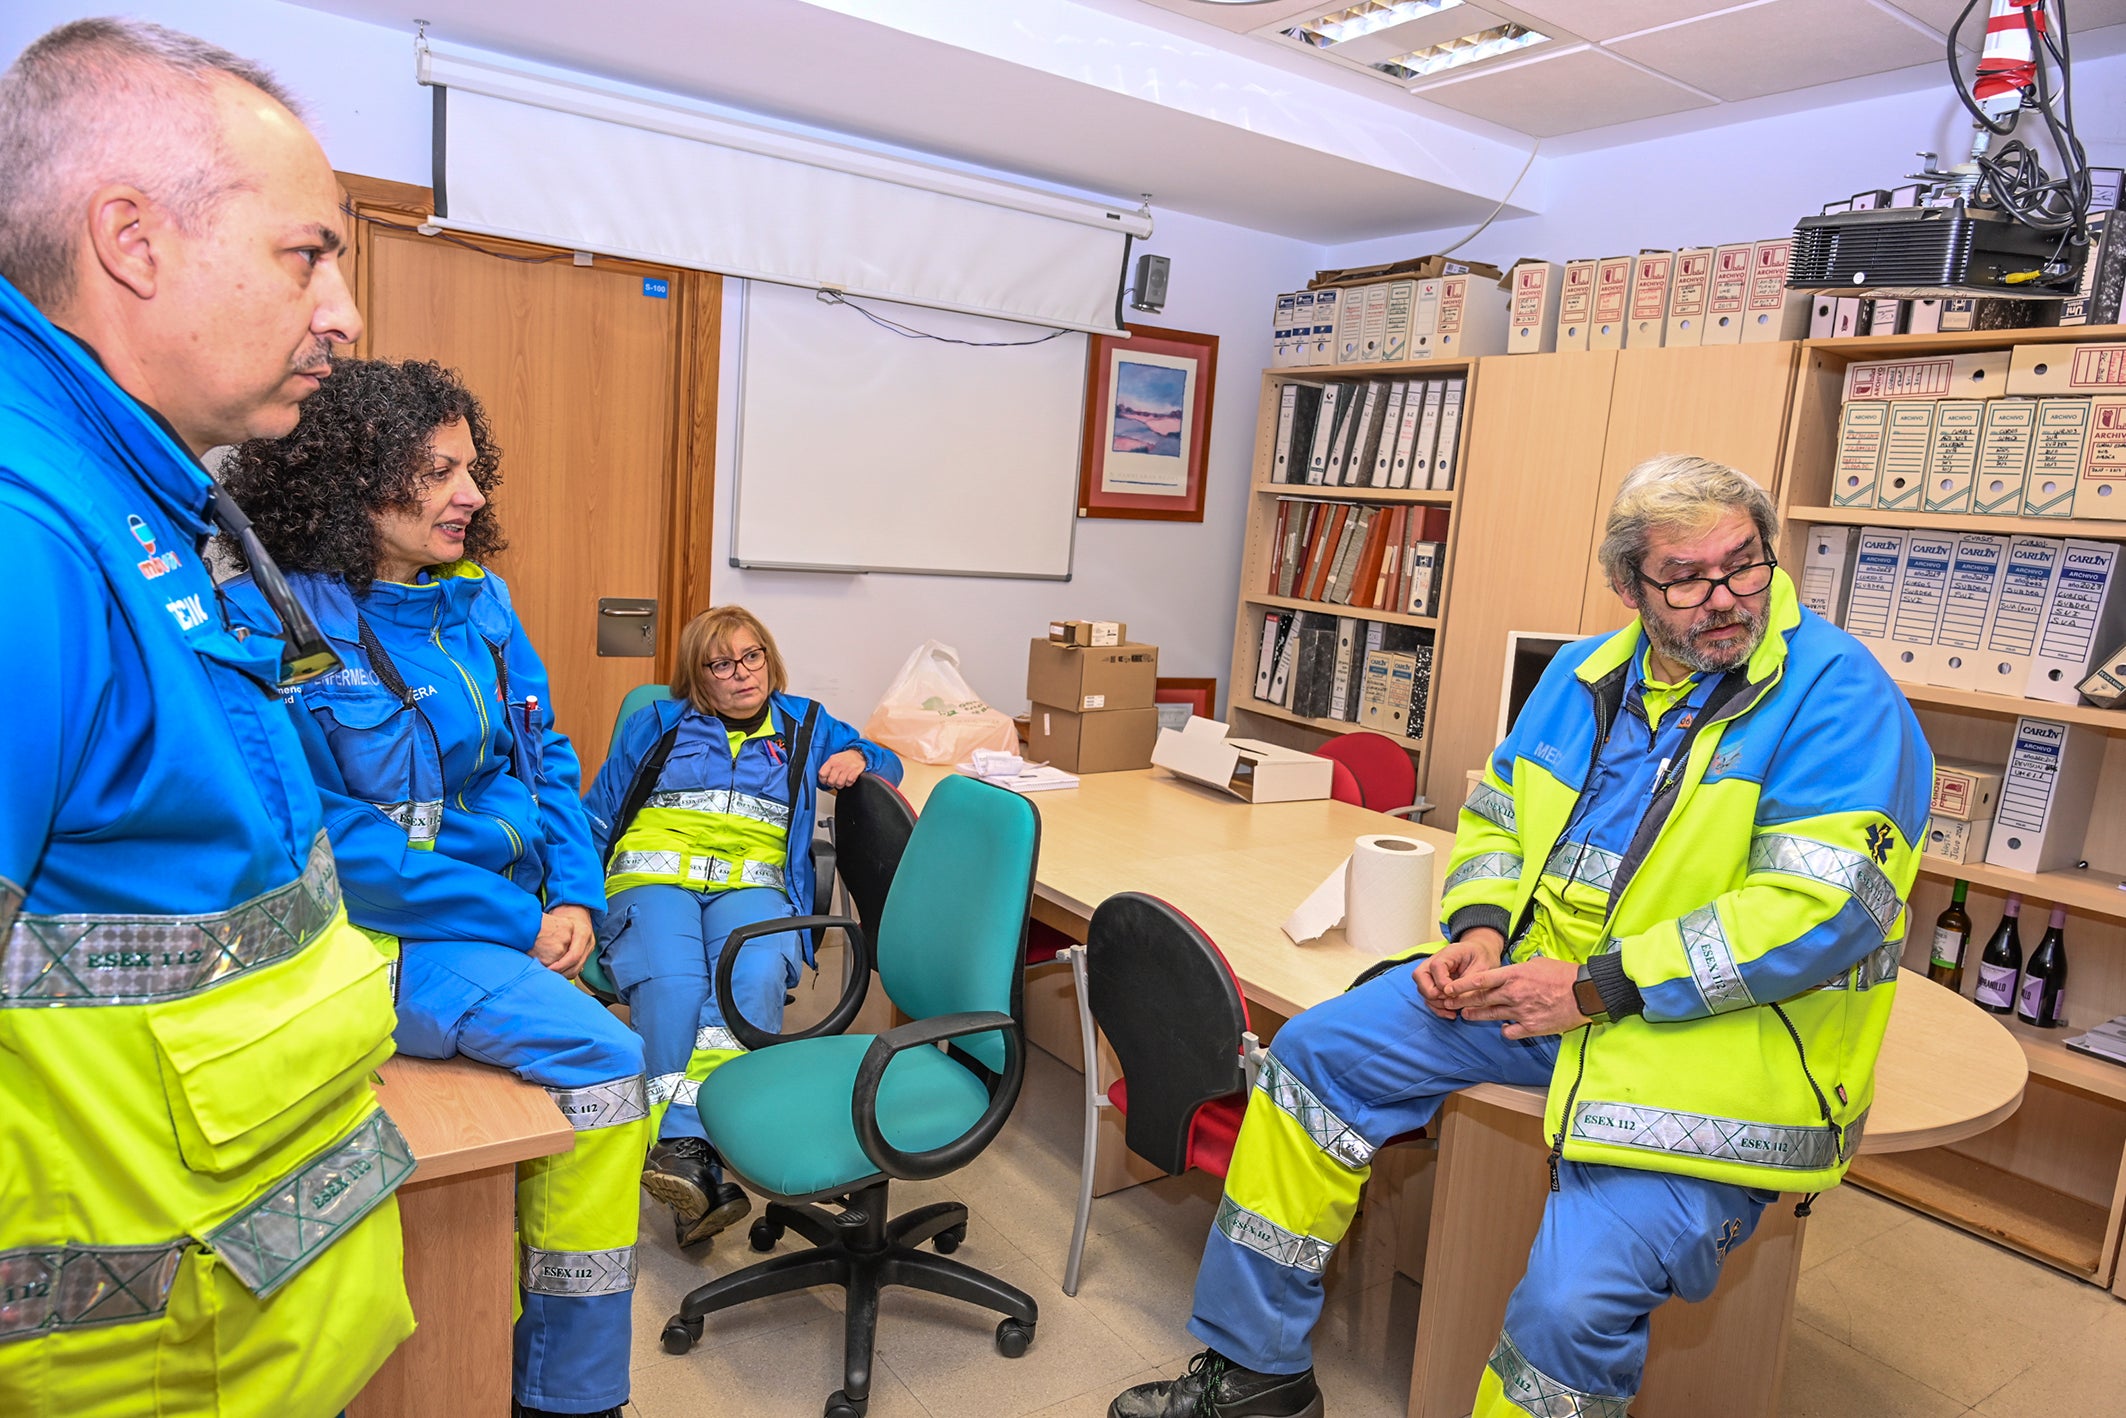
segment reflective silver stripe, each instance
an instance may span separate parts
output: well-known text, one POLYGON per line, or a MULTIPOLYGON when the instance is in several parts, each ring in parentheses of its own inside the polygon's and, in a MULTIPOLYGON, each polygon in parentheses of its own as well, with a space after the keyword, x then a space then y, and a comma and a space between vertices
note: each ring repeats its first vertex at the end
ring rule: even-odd
POLYGON ((376 803, 371 805, 406 832, 410 842, 433 842, 438 835, 444 807, 442 800, 420 802, 376 803))
POLYGON ((748 861, 738 863, 708 854, 688 854, 676 851, 629 851, 616 854, 609 869, 608 878, 630 875, 643 875, 673 878, 699 883, 726 884, 735 876, 742 885, 787 889, 784 869, 771 864, 748 861))
POLYGON ((1610 890, 1623 861, 1621 855, 1588 844, 1560 841, 1553 850, 1543 868, 1544 874, 1568 883, 1576 882, 1604 892, 1610 890))
POLYGON ((564 1116, 578 1132, 633 1123, 648 1117, 649 1104, 644 1077, 636 1075, 571 1089, 550 1088, 546 1090, 564 1116))
POLYGON ((770 799, 734 790, 661 791, 651 795, 644 805, 648 808, 662 808, 736 816, 762 822, 778 829, 787 828, 790 820, 790 807, 770 799))
POLYGON ((674 1088, 672 1102, 677 1105, 691 1107, 697 1104, 700 1081, 684 1077, 674 1088))
POLYGON ((190 1238, 173 1243, 131 1247, 70 1245, 49 1249, 29 1248, 0 1252, 0 1342, 55 1329, 78 1328, 156 1318, 163 1313, 183 1253, 190 1238))
MULTIPOLYGON (((1838 1144, 1829 1126, 1784 1126, 1743 1121, 1625 1103, 1589 1100, 1575 1104, 1571 1136, 1586 1141, 1798 1171, 1821 1170, 1842 1159, 1838 1144)), ((1858 1121, 1845 1131, 1857 1135, 1858 1121)))
POLYGON ((20 886, 5 877, 0 877, 0 936, 9 931, 26 894, 20 886))
POLYGON ((523 1288, 527 1293, 562 1296, 583 1297, 625 1293, 635 1288, 636 1258, 634 1246, 600 1251, 549 1251, 526 1245, 523 1249, 523 1288))
POLYGON ((1480 783, 1464 803, 1464 809, 1509 832, 1517 832, 1517 817, 1513 800, 1506 794, 1488 784, 1480 783))
POLYGON ((635 875, 678 876, 682 869, 682 854, 675 851, 624 851, 614 856, 609 875, 635 875))
POLYGON ((393 1192, 413 1171, 416 1163, 407 1141, 380 1108, 332 1147, 204 1238, 225 1265, 257 1297, 266 1299, 393 1192))
POLYGON ((1619 1397, 1585 1392, 1571 1388, 1534 1367, 1518 1349, 1509 1336, 1503 1332, 1486 1366, 1499 1378, 1505 1397, 1535 1418, 1625 1418, 1631 1395, 1619 1397))
POLYGON ((1288 1071, 1272 1052, 1264 1054, 1256 1086, 1278 1107, 1294 1119, 1325 1153, 1349 1169, 1368 1167, 1376 1148, 1329 1110, 1307 1086, 1288 1071))
POLYGON ((679 1086, 687 1080, 684 1072, 673 1072, 652 1077, 647 1081, 646 1093, 652 1107, 668 1103, 673 1099, 679 1086))
POLYGON ((1717 1014, 1756 1004, 1741 976, 1716 909, 1709 905, 1692 910, 1680 918, 1678 925, 1683 950, 1695 983, 1709 1010, 1717 1014))
POLYGON ((1749 860, 1749 871, 1799 875, 1851 893, 1874 920, 1880 932, 1886 937, 1894 925, 1902 905, 1897 889, 1868 855, 1803 837, 1785 834, 1763 834, 1752 839, 1749 860))
POLYGON ((1901 935, 1898 939, 1886 942, 1868 955, 1855 967, 1817 986, 1819 990, 1851 990, 1864 991, 1894 980, 1899 972, 1905 937, 1901 935))
POLYGON ((730 1030, 719 1026, 703 1026, 698 1030, 693 1047, 698 1050, 726 1050, 744 1052, 744 1047, 730 1030))
POLYGON ((1236 1204, 1228 1197, 1222 1197, 1215 1221, 1216 1228, 1233 1242, 1264 1256, 1277 1264, 1318 1274, 1324 1270, 1334 1249, 1333 1244, 1315 1237, 1297 1235, 1236 1204))
POLYGON ((0 1006, 140 1004, 194 994, 242 972, 273 963, 303 950, 331 924, 340 905, 340 889, 328 841, 322 834, 313 843, 306 868, 296 880, 220 913, 201 915, 17 915, 0 944, 0 1006))
POLYGON ((1443 893, 1451 892, 1470 881, 1493 878, 1508 880, 1519 880, 1522 870, 1522 857, 1508 852, 1488 852, 1478 854, 1453 869, 1446 878, 1443 893))

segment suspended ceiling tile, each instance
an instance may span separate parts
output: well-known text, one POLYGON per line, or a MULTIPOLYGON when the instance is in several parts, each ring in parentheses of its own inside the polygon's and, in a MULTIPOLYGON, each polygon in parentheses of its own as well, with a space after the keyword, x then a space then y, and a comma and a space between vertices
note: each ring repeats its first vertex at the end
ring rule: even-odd
POLYGON ((1210 3, 1206 0, 1146 0, 1157 8, 1204 22, 1235 33, 1247 33, 1261 29, 1275 22, 1290 21, 1295 23, 1312 18, 1334 7, 1334 0, 1265 0, 1261 3, 1247 4, 1210 3))
POLYGON ((1512 8, 1529 16, 1547 34, 1561 29, 1589 40, 1600 41, 1733 7, 1740 0, 1510 0, 1512 8))
POLYGON ((1653 69, 1731 102, 1942 60, 1941 43, 1904 19, 1857 0, 1769 0, 1617 41, 1610 48, 1653 69))
POLYGON ((1423 100, 1543 138, 1708 106, 1710 101, 1686 88, 1632 66, 1597 48, 1581 47, 1494 68, 1478 68, 1465 77, 1432 84, 1417 91, 1423 100))

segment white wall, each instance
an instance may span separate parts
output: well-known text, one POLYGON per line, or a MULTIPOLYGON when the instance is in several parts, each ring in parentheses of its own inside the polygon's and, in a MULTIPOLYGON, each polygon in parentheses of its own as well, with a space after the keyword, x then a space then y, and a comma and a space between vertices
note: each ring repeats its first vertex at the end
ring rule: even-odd
MULTIPOLYGON (((1758 239, 1790 231, 1798 219, 1858 190, 1895 186, 1918 165, 1917 152, 1931 149, 1953 164, 1969 152, 1969 125, 1942 68, 1939 82, 1921 89, 1560 156, 1539 156, 1529 178, 1544 207, 1537 215, 1498 221, 1460 251, 1503 267, 1525 255, 1557 260, 1758 239)), ((2126 54, 2077 61, 2074 72, 2077 126, 2093 163, 2126 166, 2126 54)), ((1323 259, 1328 266, 1360 265, 1435 250, 1460 238, 1467 226, 1330 248, 1323 259)))
POLYGON ((1201 524, 1088 519, 1077 522, 1072 579, 1067 582, 750 570, 728 566, 736 389, 736 320, 727 320, 718 469, 718 559, 711 576, 716 599, 743 603, 769 623, 791 665, 795 687, 860 723, 908 654, 927 637, 956 646, 972 687, 999 709, 1023 709, 1027 643, 1058 615, 1126 620, 1133 638, 1160 646, 1162 674, 1219 677, 1224 708, 1261 370, 1269 363, 1269 322, 1276 294, 1300 286, 1318 265, 1318 247, 1190 216, 1161 211, 1154 236, 1134 249, 1173 259, 1169 304, 1159 316, 1130 313, 1145 324, 1216 334, 1221 341, 1208 466, 1205 521, 1201 524))

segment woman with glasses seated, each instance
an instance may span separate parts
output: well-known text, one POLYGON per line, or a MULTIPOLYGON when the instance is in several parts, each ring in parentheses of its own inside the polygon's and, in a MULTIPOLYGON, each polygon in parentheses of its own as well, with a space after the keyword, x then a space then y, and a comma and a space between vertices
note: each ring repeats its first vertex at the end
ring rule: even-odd
MULTIPOLYGON (((399 963, 394 979, 399 1052, 428 1059, 463 1054, 545 1087, 576 1132, 572 1149, 517 1166, 522 1312, 514 1330, 517 1414, 617 1414, 627 1401, 640 1167, 650 1137, 640 1039, 572 982, 593 946, 591 913, 605 904, 600 864, 579 799, 577 757, 553 723, 546 673, 499 576, 482 564, 505 545, 488 496, 499 481, 499 457, 482 406, 450 372, 431 362, 339 361, 286 439, 242 444, 225 482, 343 665, 286 696, 319 793, 350 920, 399 963)), ((265 634, 277 625, 247 577, 228 587, 233 607, 265 634)))
POLYGON ((599 937, 606 969, 643 1038, 656 1137, 641 1184, 673 1210, 680 1245, 703 1242, 745 1215, 750 1203, 741 1189, 726 1181, 695 1109, 695 1093, 710 1071, 743 1050, 725 1023, 730 1009, 758 1028, 779 1031, 784 998, 810 960, 809 933, 787 932, 747 941, 735 963, 730 1001, 716 999, 712 983, 729 934, 743 926, 806 914, 814 897, 810 846, 818 789, 844 789, 868 771, 898 783, 899 759, 806 699, 788 693, 785 665, 766 626, 745 609, 727 605, 697 615, 682 631, 670 698, 645 706, 629 718, 586 799, 610 903, 599 937))

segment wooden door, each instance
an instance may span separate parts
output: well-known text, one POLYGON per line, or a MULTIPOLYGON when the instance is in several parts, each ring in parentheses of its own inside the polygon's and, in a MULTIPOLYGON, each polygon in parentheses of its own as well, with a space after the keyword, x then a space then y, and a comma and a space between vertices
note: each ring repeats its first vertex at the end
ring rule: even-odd
POLYGON ((1589 527, 1596 521, 1601 458, 1617 352, 1599 351, 1494 357, 1482 360, 1466 434, 1464 470, 1457 495, 1454 552, 1425 758, 1425 790, 1434 803, 1457 808, 1466 793, 1465 772, 1482 765, 1494 745, 1507 635, 1512 630, 1573 633, 1581 621, 1589 527))
POLYGON ((692 330, 690 316, 716 307, 715 277, 628 262, 574 265, 568 253, 511 242, 418 235, 400 211, 393 222, 362 221, 357 286, 368 328, 360 352, 371 357, 434 359, 456 370, 484 404, 501 449, 503 480, 494 500, 509 545, 495 566, 509 581, 516 609, 548 667, 556 721, 575 743, 587 781, 602 762, 619 702, 637 684, 668 678, 671 646, 682 618, 706 605, 706 558, 689 555, 705 537, 708 500, 700 471, 714 434, 694 427, 714 399, 714 333, 692 330), (653 657, 601 657, 597 652, 600 598, 660 600, 660 630, 653 657))
POLYGON ((1596 556, 1608 510, 1626 473, 1644 459, 1663 453, 1691 453, 1724 462, 1750 475, 1775 496, 1794 377, 1796 342, 1720 346, 1626 349, 1617 358, 1593 527, 1582 554, 1586 577, 1579 631, 1594 634, 1622 628, 1633 616, 1609 587, 1596 556))

